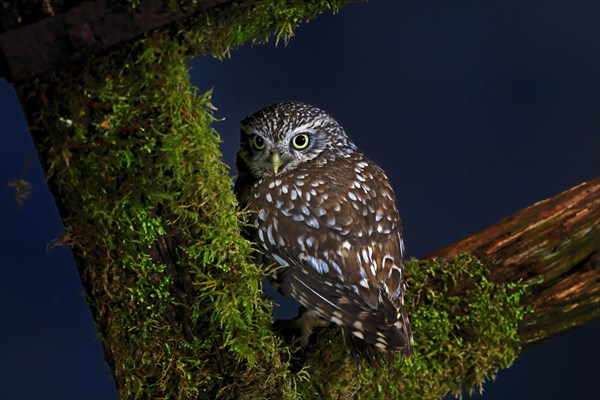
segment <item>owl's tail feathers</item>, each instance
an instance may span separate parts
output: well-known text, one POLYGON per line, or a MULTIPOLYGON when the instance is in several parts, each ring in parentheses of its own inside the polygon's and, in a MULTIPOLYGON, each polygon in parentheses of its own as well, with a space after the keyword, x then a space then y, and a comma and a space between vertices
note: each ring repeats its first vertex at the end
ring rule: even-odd
POLYGON ((408 314, 400 297, 393 301, 386 296, 381 296, 380 305, 380 309, 383 315, 385 323, 380 323, 378 332, 384 336, 388 344, 388 348, 395 351, 399 351, 403 356, 410 356, 412 353, 413 343, 413 339, 410 322, 408 318, 408 314))
POLYGON ((365 312, 361 313, 363 318, 360 324, 360 330, 355 329, 357 323, 352 327, 343 327, 345 342, 350 354, 360 366, 360 358, 364 359, 372 367, 377 367, 384 361, 391 362, 394 356, 407 357, 412 354, 413 344, 411 329, 406 310, 403 305, 393 303, 385 296, 377 311, 371 312, 367 316, 365 312))

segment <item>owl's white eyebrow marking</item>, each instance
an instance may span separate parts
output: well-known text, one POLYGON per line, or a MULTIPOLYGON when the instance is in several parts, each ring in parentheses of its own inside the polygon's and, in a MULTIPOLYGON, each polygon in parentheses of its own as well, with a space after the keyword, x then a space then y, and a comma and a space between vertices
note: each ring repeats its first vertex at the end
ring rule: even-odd
POLYGON ((314 122, 309 122, 311 123, 306 123, 298 126, 294 128, 294 129, 287 132, 286 131, 285 137, 291 139, 295 134, 300 133, 305 133, 314 134, 315 132, 313 128, 314 128, 315 124, 314 122))

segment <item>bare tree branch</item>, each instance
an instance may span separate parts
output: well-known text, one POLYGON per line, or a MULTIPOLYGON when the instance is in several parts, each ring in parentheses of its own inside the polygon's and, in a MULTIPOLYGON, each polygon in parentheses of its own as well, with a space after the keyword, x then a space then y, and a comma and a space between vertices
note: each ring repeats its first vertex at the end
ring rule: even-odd
POLYGON ((17 27, 0 35, 0 74, 10 81, 20 81, 30 79, 45 72, 53 70, 64 64, 82 61, 87 57, 133 39, 156 28, 184 19, 194 14, 232 1, 230 0, 202 0, 195 2, 195 7, 187 11, 175 8, 176 2, 165 0, 149 0, 140 2, 139 9, 133 10, 123 7, 117 10, 114 3, 107 0, 87 1, 62 13, 41 20, 33 24, 17 27))

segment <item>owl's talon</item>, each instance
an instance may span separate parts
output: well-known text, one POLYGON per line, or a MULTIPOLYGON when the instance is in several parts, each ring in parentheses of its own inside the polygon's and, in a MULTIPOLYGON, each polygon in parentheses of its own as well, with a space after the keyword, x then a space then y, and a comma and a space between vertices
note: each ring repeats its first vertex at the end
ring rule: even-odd
POLYGON ((301 332, 300 342, 302 347, 306 347, 313 332, 315 327, 327 327, 331 325, 331 322, 319 316, 317 312, 313 310, 303 312, 297 319, 297 323, 301 332))

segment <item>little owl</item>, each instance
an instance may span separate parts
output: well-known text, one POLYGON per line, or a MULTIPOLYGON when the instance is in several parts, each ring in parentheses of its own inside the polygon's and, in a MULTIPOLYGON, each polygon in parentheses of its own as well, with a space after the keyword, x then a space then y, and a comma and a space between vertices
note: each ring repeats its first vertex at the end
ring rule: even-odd
POLYGON ((280 266, 269 279, 280 292, 297 300, 308 310, 301 318, 302 340, 305 345, 312 329, 326 320, 339 325, 343 331, 346 345, 355 358, 359 355, 371 360, 397 352, 404 355, 411 354, 413 342, 408 316, 404 307, 403 244, 401 224, 392 187, 384 172, 357 149, 340 125, 330 115, 319 109, 302 103, 279 103, 262 109, 242 121, 240 150, 237 157, 238 178, 235 189, 240 205, 252 211, 250 236, 259 246, 259 262, 280 266))

